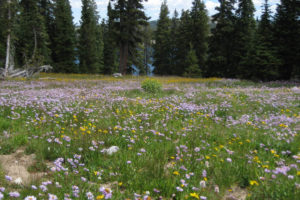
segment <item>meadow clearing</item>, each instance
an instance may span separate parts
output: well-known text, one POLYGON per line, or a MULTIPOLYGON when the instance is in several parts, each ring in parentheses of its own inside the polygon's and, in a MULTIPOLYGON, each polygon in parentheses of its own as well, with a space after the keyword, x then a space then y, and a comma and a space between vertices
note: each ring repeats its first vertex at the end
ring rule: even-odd
POLYGON ((255 83, 237 80, 215 79, 194 79, 173 77, 157 78, 163 85, 163 91, 154 94, 145 92, 141 89, 141 81, 146 78, 130 77, 118 78, 84 75, 64 75, 44 74, 39 78, 28 80, 17 79, 0 81, 0 199, 65 199, 89 199, 164 199, 241 200, 245 199, 292 200, 300 200, 300 86, 294 83, 255 83))

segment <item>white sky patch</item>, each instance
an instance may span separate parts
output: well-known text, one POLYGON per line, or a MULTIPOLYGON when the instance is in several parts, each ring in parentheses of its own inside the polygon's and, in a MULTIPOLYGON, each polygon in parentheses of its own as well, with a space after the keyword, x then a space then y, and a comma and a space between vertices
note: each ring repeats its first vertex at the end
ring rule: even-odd
POLYGON ((214 15, 216 12, 215 8, 219 6, 219 4, 220 3, 216 2, 209 0, 210 1, 206 1, 206 9, 208 10, 208 14, 210 15, 214 15))
MULTIPOLYGON (((164 0, 149 0, 146 2, 144 2, 145 11, 147 16, 152 18, 149 20, 154 20, 158 19, 160 10, 160 7, 163 1, 164 0)), ((178 12, 180 16, 181 10, 186 10, 191 8, 192 6, 192 1, 194 0, 168 0, 167 3, 169 8, 170 14, 170 18, 171 16, 172 18, 175 8, 178 12)), ((82 4, 81 0, 70 0, 71 5, 73 10, 74 22, 78 25, 80 20, 81 14, 81 8, 82 4)), ((97 5, 99 14, 102 19, 107 17, 107 7, 109 0, 95 0, 95 1, 97 5)), ((218 0, 204 0, 209 15, 212 15, 216 13, 215 9, 219 4, 218 0)), ((261 6, 263 5, 264 1, 265 0, 253 0, 253 2, 256 8, 256 11, 255 16, 258 17, 261 15, 261 6)), ((271 9, 274 14, 278 3, 280 3, 280 0, 269 0, 269 4, 271 5, 270 9, 271 9)))

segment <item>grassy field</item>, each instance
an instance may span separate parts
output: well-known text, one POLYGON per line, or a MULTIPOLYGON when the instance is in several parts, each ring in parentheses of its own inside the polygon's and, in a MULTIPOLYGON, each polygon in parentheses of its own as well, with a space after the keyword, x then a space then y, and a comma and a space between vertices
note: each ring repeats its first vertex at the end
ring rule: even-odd
POLYGON ((195 79, 172 77, 155 78, 163 84, 163 91, 155 94, 144 92, 141 88, 141 83, 146 77, 135 77, 115 78, 104 76, 43 74, 31 80, 15 79, 0 82, 0 199, 31 199, 90 199, 176 199, 241 200, 245 199, 292 200, 300 200, 300 86, 294 83, 256 83, 244 81, 220 79, 195 79))

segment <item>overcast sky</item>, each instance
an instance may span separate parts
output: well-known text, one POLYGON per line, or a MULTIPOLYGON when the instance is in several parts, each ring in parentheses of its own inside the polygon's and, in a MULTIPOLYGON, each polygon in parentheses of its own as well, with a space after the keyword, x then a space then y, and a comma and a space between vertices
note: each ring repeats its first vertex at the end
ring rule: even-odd
MULTIPOLYGON (((148 0, 148 1, 144 3, 146 15, 152 18, 149 20, 154 20, 158 19, 161 4, 164 0, 148 0)), ((191 8, 193 0, 168 0, 168 5, 171 15, 172 16, 175 9, 177 9, 180 13, 182 9, 186 10, 191 8)), ((79 24, 81 13, 81 0, 70 0, 73 12, 74 20, 75 23, 79 24)), ((99 13, 101 18, 106 18, 107 10, 108 0, 95 0, 97 4, 99 13)), ((204 0, 207 9, 209 13, 209 15, 213 15, 215 12, 215 7, 218 6, 218 0, 204 0)), ((261 7, 264 1, 265 0, 253 0, 253 2, 256 8, 256 17, 261 15, 261 7)), ((269 2, 274 13, 276 6, 280 1, 281 0, 269 0, 269 2)))

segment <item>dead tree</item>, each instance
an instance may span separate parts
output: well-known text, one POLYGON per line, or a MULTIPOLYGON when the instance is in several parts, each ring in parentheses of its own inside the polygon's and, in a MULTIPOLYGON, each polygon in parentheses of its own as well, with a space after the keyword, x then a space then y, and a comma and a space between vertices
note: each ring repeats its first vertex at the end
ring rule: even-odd
POLYGON ((45 72, 50 70, 53 68, 49 65, 44 65, 40 66, 39 63, 40 63, 36 57, 37 51, 37 44, 38 46, 36 29, 34 28, 33 27, 34 39, 34 47, 32 56, 30 60, 28 62, 26 59, 26 64, 21 68, 23 69, 14 69, 12 50, 11 39, 11 22, 12 18, 11 13, 11 0, 7 0, 8 6, 8 21, 9 25, 8 26, 8 30, 6 52, 6 58, 5 67, 4 69, 0 68, 0 78, 15 77, 27 77, 27 78, 31 77, 35 74, 43 71, 45 72))

